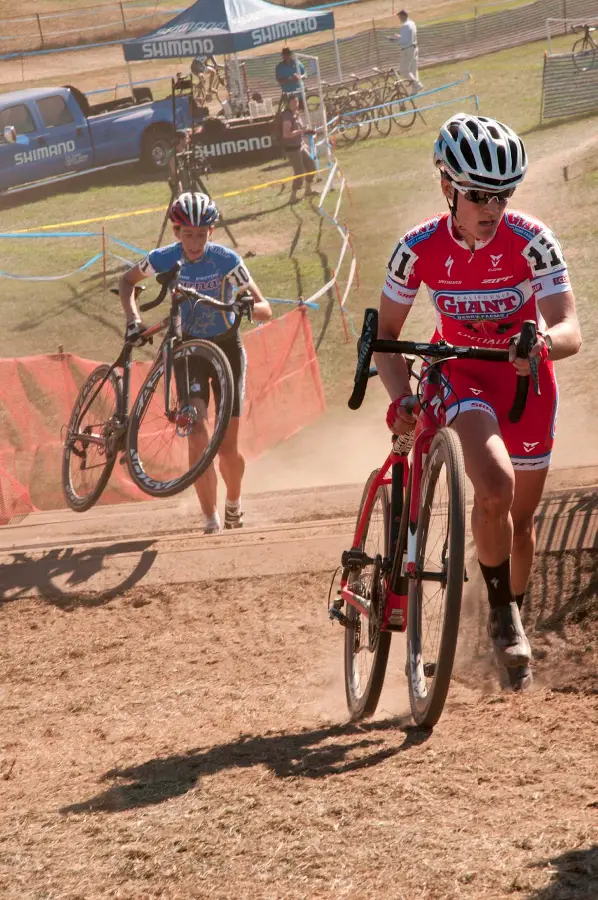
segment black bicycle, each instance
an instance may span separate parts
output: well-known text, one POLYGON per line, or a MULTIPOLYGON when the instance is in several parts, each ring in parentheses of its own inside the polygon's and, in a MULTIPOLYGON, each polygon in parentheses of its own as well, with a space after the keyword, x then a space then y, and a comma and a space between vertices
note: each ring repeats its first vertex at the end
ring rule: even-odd
POLYGON ((585 24, 580 27, 575 27, 572 29, 573 33, 583 32, 583 36, 575 42, 572 48, 572 57, 574 66, 578 71, 585 72, 595 67, 596 52, 598 47, 592 36, 592 32, 595 31, 595 27, 585 24))
MULTIPOLYGON (((157 298, 140 306, 143 313, 161 304, 169 291, 171 295, 170 313, 166 318, 142 332, 143 341, 153 343, 153 335, 166 331, 154 361, 129 412, 133 343, 126 339, 118 359, 111 365, 103 364, 94 369, 80 390, 67 427, 64 443, 62 473, 63 490, 68 505, 75 511, 85 512, 96 503, 106 486, 119 454, 128 467, 132 479, 141 490, 154 497, 172 496, 186 489, 208 468, 219 448, 231 419, 234 389, 233 376, 227 357, 214 340, 183 339, 180 305, 184 300, 211 307, 223 313, 234 311, 234 321, 227 335, 237 331, 244 315, 251 321, 253 299, 248 292, 240 293, 232 304, 221 302, 178 283, 181 263, 169 271, 156 277, 162 288, 157 298), (199 364, 219 386, 219 400, 206 432, 203 416, 192 396, 193 372, 199 364)), ((136 296, 144 289, 137 285, 136 296)))

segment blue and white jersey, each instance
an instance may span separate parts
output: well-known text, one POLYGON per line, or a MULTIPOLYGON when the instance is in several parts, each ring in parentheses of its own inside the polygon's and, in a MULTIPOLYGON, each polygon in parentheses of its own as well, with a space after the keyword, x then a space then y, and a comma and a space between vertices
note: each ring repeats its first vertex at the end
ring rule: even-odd
MULTIPOLYGON (((169 271, 181 258, 183 262, 179 278, 181 284, 220 301, 230 303, 233 297, 233 287, 242 288, 247 286, 251 279, 241 257, 234 251, 228 248, 208 241, 203 255, 198 261, 192 262, 185 259, 180 241, 171 245, 153 250, 140 264, 141 271, 148 276, 169 271)), ((181 305, 182 323, 183 330, 194 337, 207 338, 223 334, 229 329, 234 320, 234 313, 227 313, 185 300, 181 305)))

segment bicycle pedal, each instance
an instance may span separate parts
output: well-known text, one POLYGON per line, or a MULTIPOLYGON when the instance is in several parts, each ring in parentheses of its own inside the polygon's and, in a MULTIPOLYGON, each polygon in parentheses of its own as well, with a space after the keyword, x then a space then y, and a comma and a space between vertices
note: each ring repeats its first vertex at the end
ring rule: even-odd
POLYGON ((435 674, 436 670, 436 663, 424 663, 423 669, 425 678, 433 678, 435 674))

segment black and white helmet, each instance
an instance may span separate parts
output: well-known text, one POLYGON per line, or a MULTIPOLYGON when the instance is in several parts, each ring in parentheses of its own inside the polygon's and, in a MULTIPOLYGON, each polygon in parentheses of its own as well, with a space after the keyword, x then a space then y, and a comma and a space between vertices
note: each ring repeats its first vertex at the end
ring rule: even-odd
POLYGON ((191 226, 210 226, 215 224, 219 217, 219 212, 215 204, 208 195, 200 192, 184 192, 172 204, 169 214, 170 219, 173 224, 191 226))
POLYGON ((511 128, 493 119, 459 112, 444 123, 434 147, 434 163, 456 182, 466 182, 476 187, 498 190, 517 186, 523 179, 527 169, 527 157, 523 141, 511 128))

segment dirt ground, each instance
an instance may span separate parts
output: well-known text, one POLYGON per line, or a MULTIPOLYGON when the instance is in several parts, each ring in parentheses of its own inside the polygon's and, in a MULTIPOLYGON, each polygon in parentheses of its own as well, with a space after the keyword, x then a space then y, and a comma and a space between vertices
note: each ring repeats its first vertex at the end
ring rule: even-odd
MULTIPOLYGON (((598 552, 596 534, 585 530, 576 546, 596 549, 559 550, 574 531, 572 514, 589 523, 595 496, 588 483, 573 495, 555 478, 552 505, 547 506, 543 540, 525 620, 535 651, 536 690, 522 697, 500 693, 488 651, 478 583, 471 579, 465 605, 458 660, 445 714, 432 734, 411 727, 403 667, 403 637, 394 637, 388 676, 376 718, 360 725, 348 724, 342 676, 342 629, 327 620, 327 596, 338 553, 322 558, 309 551, 298 526, 316 527, 323 500, 330 514, 350 521, 357 487, 249 498, 254 528, 238 537, 198 538, 189 550, 189 536, 156 504, 103 511, 97 521, 120 521, 122 535, 135 534, 138 548, 113 557, 109 577, 123 583, 148 544, 159 548, 149 566, 161 564, 159 584, 142 581, 124 590, 88 590, 80 547, 93 549, 93 524, 60 532, 60 513, 53 513, 36 548, 36 517, 4 534, 0 627, 0 896, 8 900, 95 900, 95 898, 244 898, 246 900, 315 900, 315 898, 391 898, 391 900, 594 900, 598 896, 598 792, 597 787, 598 654, 598 552), (51 558, 66 577, 44 597, 17 574, 24 568, 40 575, 33 557, 51 558), (219 578, 184 579, 203 539, 211 541, 207 554, 224 553, 219 578), (254 567, 233 569, 225 563, 241 547, 254 567), (558 538, 549 509, 558 509, 567 526, 558 538), (285 574, 280 572, 295 541, 299 555, 285 574), (170 534, 169 550, 157 539, 170 534), (250 549, 262 539, 258 557, 250 549)), ((109 552, 98 535, 97 554, 109 552)))

